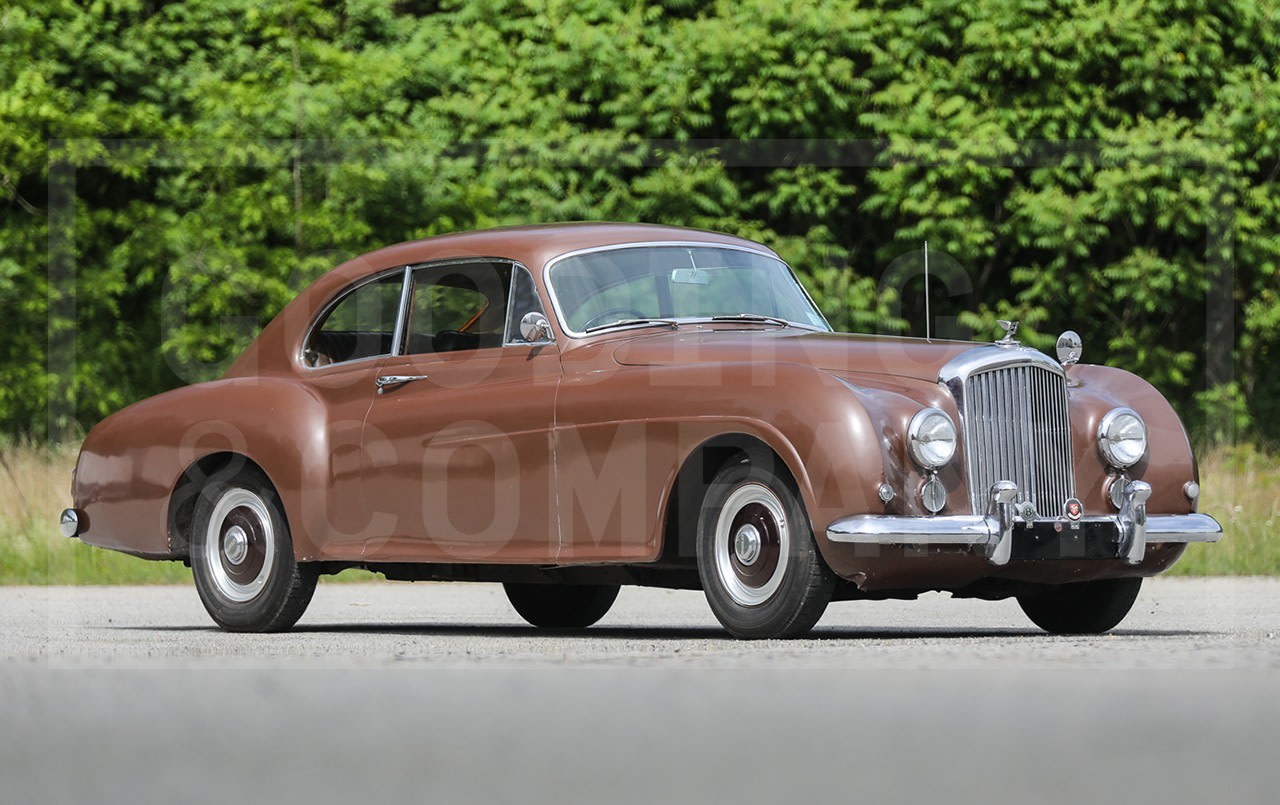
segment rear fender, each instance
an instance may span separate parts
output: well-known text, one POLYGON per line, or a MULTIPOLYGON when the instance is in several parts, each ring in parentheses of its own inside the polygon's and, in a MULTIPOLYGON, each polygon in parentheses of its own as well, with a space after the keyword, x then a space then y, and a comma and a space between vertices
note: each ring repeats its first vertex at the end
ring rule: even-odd
MULTIPOLYGON (((326 524, 328 493, 334 473, 331 428, 327 427, 325 404, 305 386, 279 378, 244 378, 193 385, 141 401, 105 419, 87 437, 81 451, 73 485, 74 504, 84 515, 81 539, 87 543, 154 558, 180 558, 186 555, 185 539, 173 533, 172 503, 184 477, 201 477, 199 472, 188 473, 201 461, 219 453, 245 457, 264 472, 278 491, 299 560, 315 557, 326 524)), ((359 445, 359 423, 354 423, 354 441, 359 445)))

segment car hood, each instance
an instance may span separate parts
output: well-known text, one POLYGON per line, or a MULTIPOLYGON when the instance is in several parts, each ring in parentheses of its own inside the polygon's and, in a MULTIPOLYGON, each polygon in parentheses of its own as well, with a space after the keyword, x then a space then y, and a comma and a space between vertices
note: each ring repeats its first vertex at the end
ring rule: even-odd
POLYGON ((617 347, 613 354, 617 364, 632 366, 773 361, 807 365, 830 372, 884 374, 936 383, 941 368, 953 358, 980 345, 976 343, 850 334, 820 333, 796 329, 776 329, 728 330, 708 329, 689 329, 637 338, 617 347))

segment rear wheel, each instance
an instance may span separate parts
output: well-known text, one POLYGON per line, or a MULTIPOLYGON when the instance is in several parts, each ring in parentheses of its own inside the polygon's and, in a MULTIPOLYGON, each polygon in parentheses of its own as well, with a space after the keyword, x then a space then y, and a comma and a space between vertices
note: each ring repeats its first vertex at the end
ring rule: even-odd
POLYGON ((515 610, 529 623, 540 628, 555 629, 579 629, 589 627, 601 619, 609 610, 616 599, 620 589, 618 585, 578 585, 505 583, 504 587, 508 598, 515 610))
POLYGON ((745 459, 722 468, 710 485, 699 519, 697 539, 698 568, 708 603, 719 621, 733 635, 740 638, 787 638, 803 636, 817 623, 831 599, 836 579, 820 556, 802 504, 791 483, 767 466, 767 462, 752 463, 745 459))
POLYGON ((1016 599, 1026 615, 1039 627, 1052 634, 1102 634, 1117 626, 1130 611, 1140 590, 1142 577, 1071 583, 1020 596, 1016 599))
POLYGON ((266 477, 257 470, 245 470, 233 476, 215 474, 202 490, 194 511, 190 557, 196 588, 207 611, 218 625, 231 632, 269 632, 289 630, 301 616, 314 595, 317 573, 296 562, 288 528, 277 495, 266 477))

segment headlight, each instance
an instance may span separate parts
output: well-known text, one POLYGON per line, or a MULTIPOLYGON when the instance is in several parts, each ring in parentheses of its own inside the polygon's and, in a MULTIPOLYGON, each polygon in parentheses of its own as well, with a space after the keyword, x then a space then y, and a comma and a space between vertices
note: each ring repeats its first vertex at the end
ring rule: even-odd
POLYGON ((1127 408, 1115 408, 1106 414, 1099 425, 1098 436, 1099 447, 1105 459, 1116 469, 1127 469, 1143 458, 1147 448, 1147 433, 1144 421, 1134 410, 1127 408))
POLYGON ((957 433, 954 425, 948 415, 940 410, 932 408, 921 409, 912 419, 908 429, 908 440, 913 458, 923 469, 937 469, 948 463, 955 454, 957 442, 957 433))

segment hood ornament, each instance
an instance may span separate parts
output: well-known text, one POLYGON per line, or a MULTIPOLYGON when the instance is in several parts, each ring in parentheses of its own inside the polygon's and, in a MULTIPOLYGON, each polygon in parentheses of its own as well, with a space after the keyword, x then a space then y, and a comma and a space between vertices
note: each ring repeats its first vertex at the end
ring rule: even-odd
POLYGON ((1019 326, 1019 322, 1011 320, 998 320, 997 323, 1001 328, 1005 330, 1005 335, 1000 339, 995 342, 998 346, 1005 347, 1017 346, 1020 343, 1012 337, 1017 333, 1019 326))

